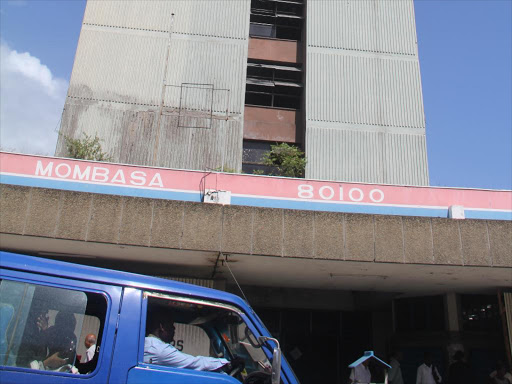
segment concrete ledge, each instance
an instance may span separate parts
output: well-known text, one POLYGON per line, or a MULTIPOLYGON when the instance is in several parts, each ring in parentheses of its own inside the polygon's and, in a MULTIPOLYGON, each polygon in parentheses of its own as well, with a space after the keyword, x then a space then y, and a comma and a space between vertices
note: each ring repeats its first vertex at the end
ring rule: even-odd
POLYGON ((490 267, 512 267, 512 222, 504 221, 460 220, 334 213, 217 205, 83 193, 0 185, 0 232, 5 234, 24 235, 67 240, 137 246, 176 250, 205 251, 212 254, 220 252, 235 254, 390 263, 421 264, 490 267))

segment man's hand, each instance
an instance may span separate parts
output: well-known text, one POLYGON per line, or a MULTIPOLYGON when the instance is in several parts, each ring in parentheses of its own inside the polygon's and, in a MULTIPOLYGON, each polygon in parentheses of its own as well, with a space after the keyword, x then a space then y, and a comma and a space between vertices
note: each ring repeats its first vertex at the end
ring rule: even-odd
POLYGON ((38 327, 40 331, 45 331, 48 327, 48 315, 46 314, 41 314, 37 319, 36 324, 38 327))
POLYGON ((245 361, 242 357, 234 356, 232 360, 230 360, 228 364, 226 364, 222 367, 221 368, 224 372, 228 373, 232 372, 238 368, 240 368, 240 371, 244 369, 245 365, 245 361))

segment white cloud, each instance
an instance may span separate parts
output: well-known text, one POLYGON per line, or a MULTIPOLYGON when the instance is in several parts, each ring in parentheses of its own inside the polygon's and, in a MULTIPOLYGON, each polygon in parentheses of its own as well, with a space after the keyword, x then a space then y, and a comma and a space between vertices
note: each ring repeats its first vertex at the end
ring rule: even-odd
POLYGON ((56 127, 60 119, 65 100, 67 88, 67 81, 53 76, 49 68, 28 52, 20 53, 12 49, 2 41, 0 45, 0 147, 4 150, 35 154, 54 155, 57 138, 56 127))

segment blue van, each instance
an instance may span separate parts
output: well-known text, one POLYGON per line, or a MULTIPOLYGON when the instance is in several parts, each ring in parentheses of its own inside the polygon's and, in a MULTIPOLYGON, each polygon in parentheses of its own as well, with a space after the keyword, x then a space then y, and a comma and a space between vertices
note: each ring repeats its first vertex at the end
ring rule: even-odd
POLYGON ((278 341, 272 338, 258 317, 245 301, 229 293, 163 279, 4 252, 0 252, 0 383, 34 383, 75 384, 137 383, 274 384, 299 384, 285 359, 281 359, 278 341), (167 311, 174 320, 175 333, 172 343, 177 350, 192 356, 208 356, 241 362, 233 370, 226 372, 201 371, 156 364, 144 358, 144 345, 147 335, 146 319, 155 311, 167 311))

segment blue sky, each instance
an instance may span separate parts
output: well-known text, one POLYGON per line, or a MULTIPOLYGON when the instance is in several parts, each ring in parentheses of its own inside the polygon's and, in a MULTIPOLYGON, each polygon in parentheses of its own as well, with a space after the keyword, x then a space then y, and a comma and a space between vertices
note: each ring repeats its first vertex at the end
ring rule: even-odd
MULTIPOLYGON (((512 0, 415 0, 415 7, 423 91, 427 128, 427 143, 431 185, 512 190, 512 0)), ((53 155, 56 137, 55 128, 58 124, 72 67, 86 0, 0 0, 1 67, 2 74, 0 108, 1 149, 53 155), (25 112, 28 103, 30 113, 25 112)))

